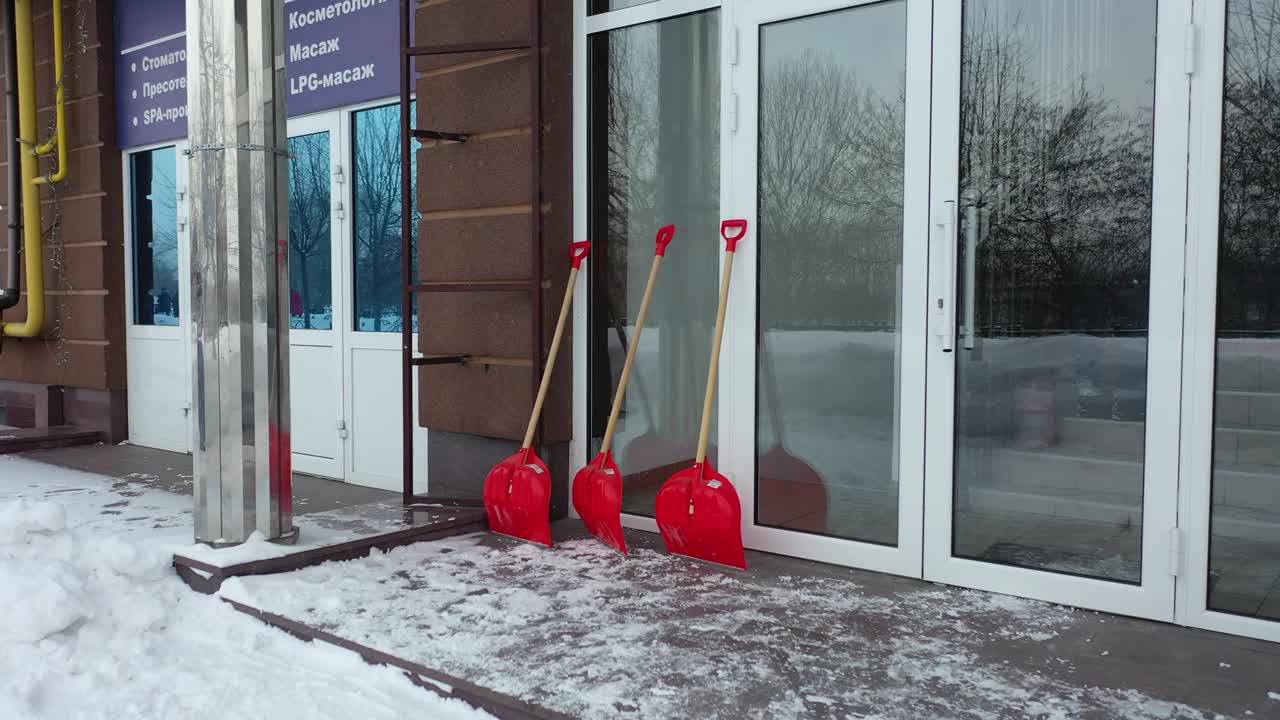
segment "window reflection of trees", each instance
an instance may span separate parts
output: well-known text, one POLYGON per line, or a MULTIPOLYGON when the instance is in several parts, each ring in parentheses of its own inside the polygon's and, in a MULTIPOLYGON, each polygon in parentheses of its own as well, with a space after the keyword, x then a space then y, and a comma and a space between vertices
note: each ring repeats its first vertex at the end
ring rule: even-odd
POLYGON ((1119 80, 1088 61, 1075 65, 1052 60, 1015 28, 1025 23, 1020 11, 995 3, 966 4, 962 69, 960 134, 961 224, 967 207, 977 208, 978 230, 976 324, 981 334, 1145 331, 1148 312, 1153 122, 1151 105, 1107 94, 1119 80))
MULTIPOLYGON (((354 115, 355 253, 355 321, 357 331, 398 331, 402 328, 400 282, 402 250, 401 231, 400 105, 390 105, 359 112, 354 115)), ((421 217, 414 202, 414 216, 411 222, 412 265, 416 277, 418 225, 421 217)), ((412 195, 416 193, 416 152, 411 158, 412 195)), ((414 102, 410 109, 410 116, 416 115, 414 102)), ((417 329, 416 313, 412 328, 417 329)))
POLYGON ((330 137, 327 131, 289 139, 289 221, 291 296, 291 327, 298 329, 330 329, 332 324, 331 215, 330 137))
POLYGON ((1219 333, 1250 335, 1280 331, 1280 248, 1277 221, 1280 217, 1280 162, 1276 162, 1280 144, 1280 3, 1275 0, 1232 0, 1228 4, 1228 48, 1225 71, 1221 176, 1219 286, 1218 313, 1219 333))
POLYGON ((136 324, 174 326, 179 324, 179 290, 180 282, 177 221, 176 170, 176 150, 172 147, 134 154, 132 160, 135 203, 134 231, 136 324))
POLYGON ((762 328, 796 329, 826 326, 892 329, 896 324, 896 269, 901 255, 905 98, 902 82, 891 95, 866 86, 860 75, 828 54, 807 50, 765 67, 762 82, 760 120, 759 196, 762 238, 803 242, 804 252, 771 252, 759 271, 770 300, 760 306, 762 328))

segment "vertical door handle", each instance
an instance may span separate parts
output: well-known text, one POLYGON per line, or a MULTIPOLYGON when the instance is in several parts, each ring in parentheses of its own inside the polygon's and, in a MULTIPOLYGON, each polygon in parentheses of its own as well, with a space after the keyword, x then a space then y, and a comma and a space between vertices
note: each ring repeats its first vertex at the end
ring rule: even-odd
POLYGON ((956 215, 955 200, 944 201, 939 217, 935 217, 935 254, 939 276, 935 286, 935 293, 931 304, 935 319, 934 325, 940 348, 944 352, 952 352, 954 343, 954 334, 953 325, 954 311, 953 302, 956 273, 955 260, 955 225, 956 215))
POLYGON ((966 206, 965 251, 964 284, 964 304, 963 347, 967 350, 974 350, 976 333, 975 320, 976 246, 977 242, 979 214, 976 205, 970 205, 966 206))

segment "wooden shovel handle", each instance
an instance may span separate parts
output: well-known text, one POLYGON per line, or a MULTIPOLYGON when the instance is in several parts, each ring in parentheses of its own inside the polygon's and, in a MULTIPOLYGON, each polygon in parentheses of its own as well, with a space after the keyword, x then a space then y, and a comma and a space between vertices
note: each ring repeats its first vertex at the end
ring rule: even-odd
POLYGON ((711 351, 710 365, 705 395, 695 463, 699 465, 704 464, 708 445, 712 407, 715 397, 721 346, 723 336, 734 254, 734 250, 728 250, 725 256, 714 335, 711 351))
MULTIPOLYGON (((521 448, 522 450, 529 449, 532 445, 536 429, 546 398, 573 298, 579 266, 589 251, 589 244, 582 242, 573 244, 571 251, 572 264, 559 316, 529 423, 521 448)), ((541 292, 540 287, 534 291, 541 292)))
POLYGON ((629 345, 603 439, 600 452, 607 453, 611 448, 634 360, 637 354, 644 325, 653 291, 663 258, 662 254, 655 254, 640 307, 636 319, 636 329, 629 345))
MULTIPOLYGON (((745 238, 749 223, 744 219, 729 219, 722 221, 720 231, 726 245, 726 249, 712 349, 695 463, 700 466, 705 462, 709 436, 711 413, 716 390, 720 354, 726 315, 733 260, 738 243, 745 238)), ((692 500, 689 507, 692 514, 692 500)))

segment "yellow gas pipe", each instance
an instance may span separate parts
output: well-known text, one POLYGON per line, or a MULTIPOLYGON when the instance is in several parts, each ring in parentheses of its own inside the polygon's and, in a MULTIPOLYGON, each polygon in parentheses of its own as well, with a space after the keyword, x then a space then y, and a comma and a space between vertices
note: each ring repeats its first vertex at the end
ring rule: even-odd
POLYGON ((37 337, 43 329, 45 311, 42 228, 39 186, 64 180, 68 170, 63 65, 62 1, 52 0, 52 14, 56 92, 56 135, 46 143, 38 144, 37 111, 32 0, 15 0, 13 5, 17 62, 17 78, 19 109, 19 137, 21 145, 31 149, 21 154, 23 246, 27 319, 22 323, 3 323, 3 335, 13 337, 37 337), (56 148, 58 165, 55 172, 47 176, 39 176, 39 156, 55 150, 56 148))

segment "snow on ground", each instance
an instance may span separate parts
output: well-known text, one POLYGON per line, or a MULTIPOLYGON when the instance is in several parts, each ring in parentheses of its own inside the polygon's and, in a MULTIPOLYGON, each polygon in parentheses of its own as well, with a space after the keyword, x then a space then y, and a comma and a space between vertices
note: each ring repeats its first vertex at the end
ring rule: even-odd
POLYGON ((367 665, 355 654, 320 643, 305 643, 237 612, 216 598, 197 594, 185 587, 171 569, 172 550, 191 542, 190 498, 13 457, 0 456, 0 639, 0 718, 19 720, 90 718, 399 718, 409 717, 456 720, 490 717, 456 700, 442 699, 414 685, 399 671, 367 665))
POLYGON ((326 564, 286 575, 235 578, 222 586, 228 596, 529 701, 582 718, 677 718, 870 717, 893 718, 1208 718, 1201 711, 1124 688, 1107 688, 1071 683, 1072 663, 1048 650, 1063 629, 1074 625, 1080 613, 1056 606, 987 593, 909 585, 895 593, 864 591, 846 577, 768 577, 726 572, 642 548, 625 560, 595 541, 571 539, 550 550, 485 534, 404 547, 357 561, 326 564), (1010 663, 1021 654, 1044 660, 1010 663))

